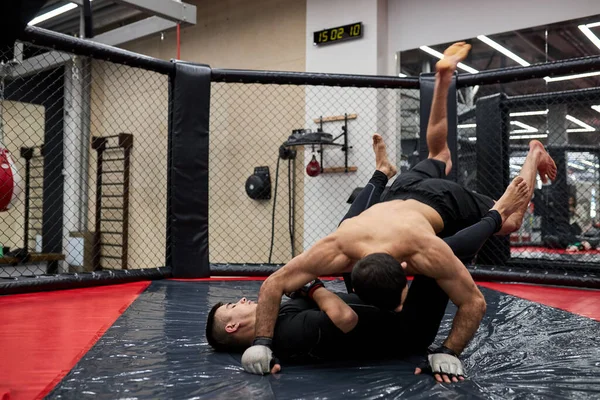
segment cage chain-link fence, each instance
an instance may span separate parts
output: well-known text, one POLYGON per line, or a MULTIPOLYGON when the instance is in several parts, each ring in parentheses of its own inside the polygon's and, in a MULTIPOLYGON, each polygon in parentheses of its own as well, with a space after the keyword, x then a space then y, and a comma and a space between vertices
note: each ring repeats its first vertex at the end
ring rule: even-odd
MULTIPOLYGON (((600 221, 598 217, 598 195, 600 188, 600 139, 598 135, 600 110, 600 97, 595 89, 590 90, 572 82, 547 82, 543 78, 502 85, 484 86, 469 108, 463 104, 459 105, 459 150, 459 175, 466 186, 478 190, 478 174, 497 167, 498 158, 503 155, 486 153, 477 161, 477 142, 485 133, 479 129, 485 127, 494 129, 500 123, 508 133, 508 181, 490 183, 504 189, 507 183, 519 174, 527 156, 531 141, 537 140, 541 142, 557 165, 559 176, 552 182, 543 183, 538 173, 533 198, 526 209, 521 228, 510 236, 510 259, 497 264, 521 266, 532 272, 585 275, 598 273, 600 269, 600 221), (487 113, 488 108, 477 113, 479 107, 483 107, 483 98, 500 94, 505 95, 500 116, 487 113)), ((465 88, 465 92, 473 92, 473 88, 465 88)), ((490 148, 484 144, 479 149, 490 148)), ((503 252, 498 247, 498 255, 503 252)))
POLYGON ((31 46, 24 43, 22 58, 10 48, 3 49, 1 54, 0 125, 0 148, 10 153, 11 161, 6 157, 0 171, 0 204, 9 203, 0 213, 0 277, 5 278, 56 273, 155 267, 164 265, 166 249, 167 177, 167 146, 169 111, 168 76, 144 70, 31 46))
POLYGON ((356 189, 364 187, 375 170, 375 158, 372 147, 372 135, 377 132, 383 136, 390 160, 406 170, 415 159, 418 143, 419 108, 418 91, 383 89, 306 86, 213 83, 211 96, 210 185, 210 262, 215 263, 285 263, 334 230, 350 207, 349 200, 356 189), (257 196, 247 188, 254 180, 265 190, 264 196, 257 196))

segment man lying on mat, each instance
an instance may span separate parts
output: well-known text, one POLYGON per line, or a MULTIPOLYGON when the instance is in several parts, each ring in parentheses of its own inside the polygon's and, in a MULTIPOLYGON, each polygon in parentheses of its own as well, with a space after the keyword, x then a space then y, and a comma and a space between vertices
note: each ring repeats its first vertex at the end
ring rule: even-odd
MULTIPOLYGON (((285 302, 279 310, 273 338, 273 348, 278 357, 286 361, 337 360, 347 358, 371 358, 413 356, 423 356, 434 340, 448 302, 448 297, 434 279, 417 274, 406 295, 406 277, 403 273, 398 276, 391 275, 394 285, 405 289, 387 308, 395 308, 400 298, 406 299, 396 311, 390 311, 366 304, 355 295, 336 295, 324 289, 317 279, 295 293, 299 298, 285 302), (349 354, 348 348, 354 349, 349 354)), ((214 306, 208 316, 206 331, 208 341, 215 349, 223 351, 242 351, 251 345, 254 339, 257 304, 244 298, 236 303, 219 303, 214 306)), ((368 183, 354 200, 344 220, 356 216, 374 204, 378 203, 389 179, 396 174, 396 167, 389 162, 385 145, 380 135, 374 134, 373 141, 377 169, 368 183)), ((496 210, 492 210, 477 223, 444 240, 463 262, 468 263, 487 239, 500 229, 502 218, 496 210)), ((527 193, 526 185, 519 179, 511 185, 524 199, 527 193)), ((374 278, 382 279, 376 286, 384 287, 390 276, 377 273, 374 278)), ((514 197, 505 196, 494 208, 505 209, 502 203, 514 197)))
POLYGON ((444 179, 451 169, 451 155, 447 143, 447 130, 446 105, 449 85, 458 63, 467 57, 470 46, 463 43, 458 43, 446 49, 443 59, 438 62, 435 87, 427 135, 429 157, 396 179, 384 201, 369 208, 356 217, 345 220, 336 231, 318 242, 310 249, 296 257, 266 280, 260 289, 256 317, 255 338, 253 344, 243 355, 242 363, 247 372, 262 374, 276 371, 280 368, 270 348, 282 294, 294 291, 320 276, 327 276, 351 271, 355 263, 363 282, 355 284, 356 293, 369 303, 386 307, 401 302, 397 292, 405 288, 394 282, 390 287, 378 288, 371 285, 381 280, 370 280, 369 275, 386 274, 402 274, 401 262, 407 262, 406 273, 413 275, 424 275, 434 279, 458 308, 449 336, 431 358, 433 371, 442 374, 440 379, 449 380, 449 375, 463 376, 462 365, 458 357, 475 333, 485 312, 485 300, 468 271, 441 237, 447 237, 479 221, 492 207, 502 216, 502 229, 496 234, 505 235, 519 228, 528 202, 532 195, 537 171, 544 182, 556 177, 556 166, 539 141, 532 141, 519 177, 510 185, 500 201, 494 207, 494 201, 488 197, 475 193, 451 181, 444 179), (526 183, 527 195, 521 196, 522 183, 526 183), (378 293, 374 297, 368 293, 378 293))
MULTIPOLYGON (((402 311, 387 311, 365 303, 355 294, 333 293, 326 289, 320 280, 316 280, 290 295, 294 298, 283 302, 279 310, 272 343, 273 350, 283 362, 310 363, 325 361, 382 359, 387 358, 395 359, 413 356, 419 357, 417 363, 423 360, 428 348, 434 341, 447 305, 448 297, 431 278, 416 276, 410 286, 402 311)), ((210 311, 206 327, 206 335, 209 343, 216 351, 242 352, 251 345, 255 337, 256 303, 243 297, 236 303, 218 303, 210 311)))

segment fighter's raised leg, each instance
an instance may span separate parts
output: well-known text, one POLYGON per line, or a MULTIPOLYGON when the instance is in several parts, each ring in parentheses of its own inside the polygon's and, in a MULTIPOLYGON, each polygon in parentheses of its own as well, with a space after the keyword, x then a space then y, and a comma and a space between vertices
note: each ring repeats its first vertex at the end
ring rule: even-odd
POLYGON ((471 46, 463 42, 452 44, 444 53, 444 58, 436 64, 436 77, 433 98, 426 136, 429 153, 429 158, 436 159, 445 163, 446 167, 445 173, 448 175, 452 167, 450 151, 447 142, 448 127, 447 114, 447 102, 449 87, 451 83, 453 75, 456 70, 458 63, 464 60, 467 56, 471 46))
POLYGON ((557 169, 553 160, 547 152, 541 142, 534 140, 529 143, 530 149, 519 175, 527 183, 528 191, 526 201, 519 205, 517 210, 505 221, 499 235, 506 235, 518 230, 521 226, 525 212, 533 195, 536 183, 536 176, 538 172, 543 182, 547 183, 548 179, 553 180, 556 178, 557 169))

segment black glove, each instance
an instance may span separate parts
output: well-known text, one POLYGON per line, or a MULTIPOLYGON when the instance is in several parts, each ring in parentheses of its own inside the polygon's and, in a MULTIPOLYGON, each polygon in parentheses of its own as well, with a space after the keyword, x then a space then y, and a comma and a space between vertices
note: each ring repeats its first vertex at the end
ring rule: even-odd
POLYGON ((271 369, 277 364, 280 364, 279 360, 274 356, 271 349, 272 339, 267 337, 258 337, 253 341, 253 345, 246 350, 242 356, 241 362, 244 369, 250 373, 261 375, 270 373, 271 369))
POLYGON ((317 288, 324 287, 323 282, 318 278, 306 284, 301 288, 295 291, 290 293, 286 293, 286 297, 287 296, 292 299, 301 298, 312 298, 312 295, 317 288))

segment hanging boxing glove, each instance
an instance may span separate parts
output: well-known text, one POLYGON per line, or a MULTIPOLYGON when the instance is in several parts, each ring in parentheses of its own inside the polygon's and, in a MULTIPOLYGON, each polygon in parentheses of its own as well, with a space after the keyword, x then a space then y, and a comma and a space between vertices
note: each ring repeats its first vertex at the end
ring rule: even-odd
POLYGON ((0 145, 0 212, 5 211, 15 206, 22 190, 21 179, 16 165, 7 149, 0 145))
POLYGON ((312 159, 308 164, 306 168, 306 171, 309 176, 314 177, 319 175, 321 170, 319 162, 316 159, 315 155, 313 153, 312 159))

